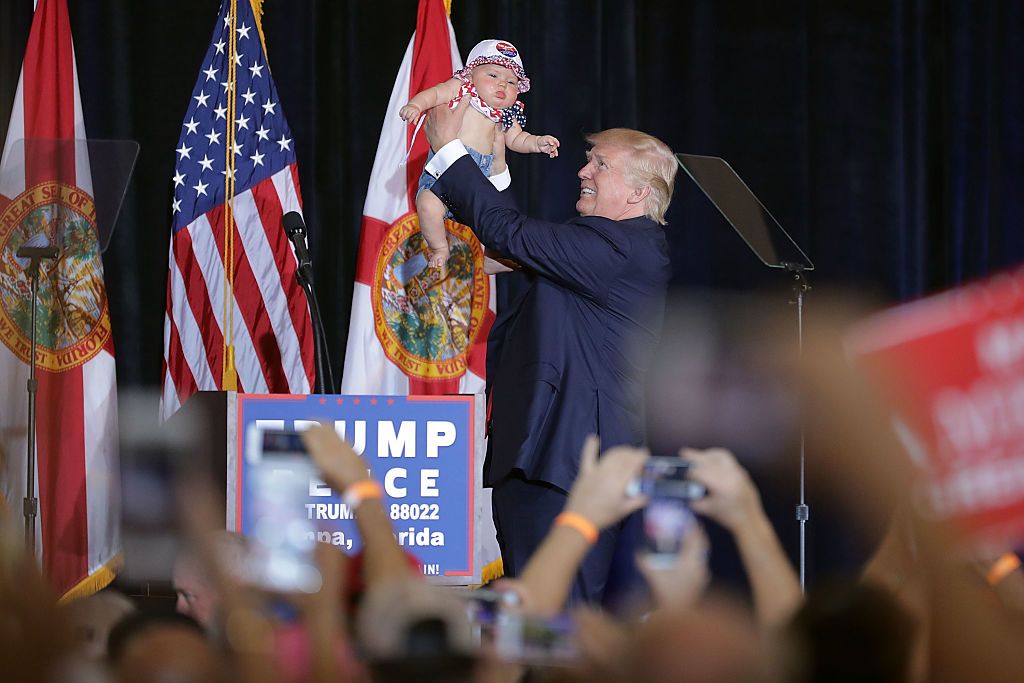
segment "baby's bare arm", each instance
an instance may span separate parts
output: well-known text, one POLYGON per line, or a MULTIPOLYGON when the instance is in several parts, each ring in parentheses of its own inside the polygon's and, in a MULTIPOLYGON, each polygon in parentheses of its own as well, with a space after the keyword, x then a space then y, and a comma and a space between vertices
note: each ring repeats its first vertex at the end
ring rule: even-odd
POLYGON ((461 81, 455 77, 418 93, 405 105, 401 108, 399 113, 401 118, 406 121, 413 121, 422 113, 436 106, 447 103, 457 95, 461 87, 461 81))
POLYGON ((505 139, 506 147, 518 153, 544 153, 553 158, 557 156, 560 143, 554 136, 547 135, 539 136, 528 133, 517 124, 513 124, 505 133, 505 139))

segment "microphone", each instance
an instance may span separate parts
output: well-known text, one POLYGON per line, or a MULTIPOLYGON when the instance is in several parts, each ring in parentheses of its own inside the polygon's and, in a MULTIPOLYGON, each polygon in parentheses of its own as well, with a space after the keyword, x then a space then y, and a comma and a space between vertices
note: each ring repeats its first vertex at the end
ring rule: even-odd
POLYGON ((56 258, 59 252, 58 248, 54 246, 21 246, 16 251, 16 256, 20 258, 56 258))
POLYGON ((294 247, 299 269, 306 272, 311 279, 312 275, 311 270, 312 263, 307 248, 305 237, 305 225, 302 217, 297 211, 291 211, 283 215, 283 227, 294 247))
POLYGON ((313 269, 305 238, 305 225, 302 217, 297 211, 290 211, 282 217, 283 228, 293 245, 298 264, 296 276, 307 299, 313 329, 314 359, 316 368, 315 391, 320 394, 334 392, 333 377, 327 352, 327 341, 313 285, 313 269))

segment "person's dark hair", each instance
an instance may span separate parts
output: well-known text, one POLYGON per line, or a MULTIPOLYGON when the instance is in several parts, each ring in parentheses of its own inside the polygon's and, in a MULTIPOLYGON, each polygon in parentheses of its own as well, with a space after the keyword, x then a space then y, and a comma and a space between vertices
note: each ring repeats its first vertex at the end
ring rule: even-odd
POLYGON ((120 621, 112 628, 108 637, 107 647, 108 659, 112 662, 117 662, 127 649, 133 639, 156 627, 175 626, 194 631, 201 637, 206 637, 201 625, 190 616, 175 612, 149 612, 141 611, 129 615, 120 621))
POLYGON ((804 683, 838 683, 870 681, 877 683, 902 683, 908 680, 917 629, 916 621, 889 591, 873 584, 859 581, 831 579, 817 583, 807 594, 807 599, 790 624, 790 632, 796 643, 798 660, 795 673, 789 680, 804 683))
POLYGON ((474 679, 476 659, 462 652, 452 651, 448 635, 448 624, 440 618, 424 618, 409 625, 403 636, 402 650, 404 655, 396 659, 372 661, 370 667, 375 683, 397 683, 411 680, 424 681, 431 683, 468 683, 474 679))

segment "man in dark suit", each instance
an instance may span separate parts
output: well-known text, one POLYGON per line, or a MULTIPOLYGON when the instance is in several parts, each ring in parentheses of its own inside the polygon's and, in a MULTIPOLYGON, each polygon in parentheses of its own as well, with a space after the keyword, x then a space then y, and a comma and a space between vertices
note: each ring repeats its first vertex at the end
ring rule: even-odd
MULTIPOLYGON (((561 509, 578 470, 581 447, 587 434, 598 433, 603 447, 643 443, 643 379, 661 330, 666 288, 670 272, 664 222, 677 166, 670 149, 657 138, 630 129, 614 129, 591 135, 587 162, 579 172, 581 190, 575 206, 580 216, 561 224, 528 218, 519 211, 510 195, 496 190, 467 155, 457 136, 464 105, 452 111, 443 106, 432 109, 424 131, 436 154, 426 168, 438 180, 432 189, 460 221, 471 227, 486 247, 523 265, 532 280, 506 330, 500 358, 491 385, 492 413, 484 484, 491 487, 494 517, 506 575, 516 576, 546 534, 561 509)), ((617 544, 632 550, 638 521, 605 531, 591 550, 574 585, 573 600, 595 601, 601 599, 617 544)))

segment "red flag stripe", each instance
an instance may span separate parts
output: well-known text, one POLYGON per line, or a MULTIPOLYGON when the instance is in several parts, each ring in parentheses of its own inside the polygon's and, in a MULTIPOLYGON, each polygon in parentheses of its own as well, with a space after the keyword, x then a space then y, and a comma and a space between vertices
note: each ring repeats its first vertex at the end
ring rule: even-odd
POLYGON ((488 306, 480 329, 468 352, 468 369, 480 377, 486 377, 486 358, 487 342, 490 330, 496 317, 494 310, 488 306))
POLYGON ((172 377, 176 378, 176 390, 179 403, 183 403, 186 398, 197 392, 199 388, 188 364, 185 360, 185 355, 177 327, 172 319, 168 317, 169 327, 169 345, 168 356, 170 360, 164 362, 165 374, 169 371, 172 377))
POLYGON ((44 571, 51 581, 62 592, 88 575, 88 542, 85 458, 85 437, 82 377, 81 366, 61 373, 38 371, 38 405, 42 408, 37 414, 39 491, 44 571))
POLYGON ((409 376, 409 395, 440 395, 455 394, 459 393, 459 379, 431 380, 427 380, 413 376, 409 376))
MULTIPOLYGON (((414 40, 409 99, 416 94, 452 77, 453 72, 447 14, 442 2, 420 2, 417 17, 417 29, 414 40)), ((413 142, 412 137, 415 127, 408 125, 406 147, 413 146, 406 165, 407 188, 410 209, 415 206, 415 197, 419 178, 425 165, 429 147, 424 135, 419 135, 413 142)))
MULTIPOLYGON (((174 347, 180 359, 181 353, 181 344, 171 315, 173 298, 171 294, 172 280, 171 274, 175 267, 172 250, 169 256, 169 265, 166 289, 164 327, 164 345, 161 372, 162 403, 175 403, 175 409, 180 406, 180 399, 173 381, 169 378, 168 371, 169 359, 174 358, 169 349, 174 347)), ((189 377, 194 385, 194 378, 189 370, 189 377)))
POLYGON ((26 188, 39 182, 57 179, 70 185, 76 182, 74 147, 75 121, 74 59, 69 20, 65 2, 42 2, 36 10, 26 52, 23 69, 24 117, 26 188))
MULTIPOLYGON (((168 311, 172 311, 175 303, 186 303, 191 310, 195 321, 214 320, 221 314, 221 310, 215 310, 211 302, 207 283, 193 248, 191 232, 185 228, 173 236, 172 243, 175 264, 180 274, 183 287, 183 292, 174 292, 173 278, 168 277, 168 311)), ((216 325, 198 325, 199 330, 210 370, 214 378, 221 371, 223 360, 223 348, 224 340, 221 328, 216 325)))
POLYGON ((300 212, 302 209, 303 203, 302 201, 298 167, 298 164, 290 164, 290 170, 295 191, 295 198, 298 203, 300 212))
POLYGON ((373 286, 375 275, 375 271, 382 243, 390 227, 386 222, 364 215, 362 219, 359 252, 357 258, 355 280, 369 286, 373 286))

